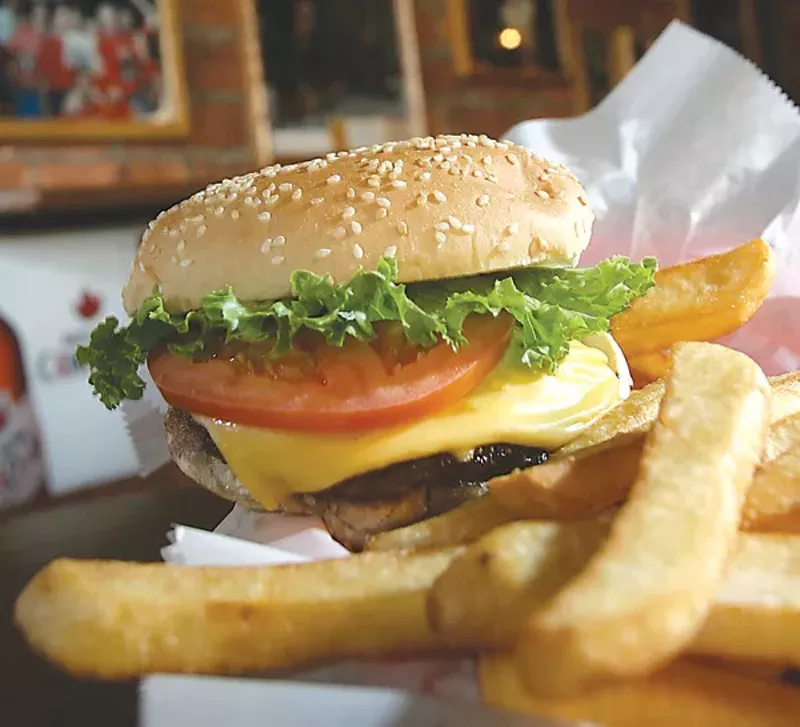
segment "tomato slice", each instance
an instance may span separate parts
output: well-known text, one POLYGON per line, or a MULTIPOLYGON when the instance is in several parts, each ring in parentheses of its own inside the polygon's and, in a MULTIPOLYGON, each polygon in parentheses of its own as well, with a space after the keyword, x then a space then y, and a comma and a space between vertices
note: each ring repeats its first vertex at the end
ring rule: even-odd
POLYGON ((331 347, 319 342, 303 345, 296 351, 276 361, 261 360, 261 366, 242 364, 242 357, 221 356, 207 361, 184 359, 163 351, 151 355, 148 365, 154 380, 168 404, 194 413, 252 426, 313 432, 332 432, 353 431, 392 426, 424 417, 444 408, 470 393, 500 361, 507 347, 512 326, 509 319, 472 315, 465 321, 464 334, 470 342, 454 352, 445 342, 424 350, 407 344, 403 334, 390 326, 383 327, 377 341, 366 343, 350 339, 342 348, 331 347))

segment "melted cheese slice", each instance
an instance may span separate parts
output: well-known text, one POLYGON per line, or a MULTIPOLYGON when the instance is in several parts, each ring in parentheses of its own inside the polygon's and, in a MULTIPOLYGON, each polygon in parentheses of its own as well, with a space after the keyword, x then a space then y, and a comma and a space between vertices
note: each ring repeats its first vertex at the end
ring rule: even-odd
POLYGON ((442 452, 465 453, 480 445, 504 443, 555 449, 573 438, 595 419, 628 395, 627 368, 610 335, 590 346, 575 342, 554 375, 533 374, 526 367, 504 361, 467 397, 437 414, 406 425, 358 434, 325 435, 255 428, 197 416, 196 420, 206 427, 234 473, 255 498, 268 508, 274 508, 290 494, 321 491, 347 478, 399 462, 442 452))

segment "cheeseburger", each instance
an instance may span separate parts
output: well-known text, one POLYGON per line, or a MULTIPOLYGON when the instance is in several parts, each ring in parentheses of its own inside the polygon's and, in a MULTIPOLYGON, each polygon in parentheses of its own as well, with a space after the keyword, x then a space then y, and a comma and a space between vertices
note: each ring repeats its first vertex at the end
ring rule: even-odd
POLYGON ((593 216, 580 182, 563 166, 546 161, 522 147, 481 136, 461 135, 419 138, 336 153, 300 164, 276 165, 212 185, 158 216, 145 232, 122 297, 131 321, 124 327, 109 317, 93 331, 89 345, 77 351, 98 397, 109 409, 143 394, 140 366, 146 364, 169 409, 164 420, 169 448, 176 463, 193 480, 224 497, 267 510, 320 516, 335 539, 358 551, 369 535, 439 514, 483 493, 490 478, 537 464, 627 395, 630 381, 625 359, 608 333, 609 319, 653 286, 654 260, 609 259, 592 268, 574 268, 590 239, 593 216))

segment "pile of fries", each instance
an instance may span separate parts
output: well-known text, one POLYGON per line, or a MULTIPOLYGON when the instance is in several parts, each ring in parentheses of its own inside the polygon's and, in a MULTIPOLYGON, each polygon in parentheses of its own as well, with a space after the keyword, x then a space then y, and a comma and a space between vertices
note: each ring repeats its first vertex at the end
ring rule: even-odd
POLYGON ((617 725, 800 725, 800 689, 779 682, 783 669, 800 666, 800 371, 770 378, 746 355, 710 342, 738 328, 753 315, 769 291, 775 270, 769 247, 758 239, 728 253, 661 270, 654 290, 613 321, 613 332, 628 357, 640 388, 540 466, 490 481, 488 495, 437 518, 373 537, 363 554, 340 560, 257 568, 183 568, 159 564, 57 560, 35 576, 17 601, 16 619, 34 649, 75 675, 117 680, 155 672, 213 673, 278 672, 353 657, 479 653, 482 692, 488 703, 537 715, 617 725))

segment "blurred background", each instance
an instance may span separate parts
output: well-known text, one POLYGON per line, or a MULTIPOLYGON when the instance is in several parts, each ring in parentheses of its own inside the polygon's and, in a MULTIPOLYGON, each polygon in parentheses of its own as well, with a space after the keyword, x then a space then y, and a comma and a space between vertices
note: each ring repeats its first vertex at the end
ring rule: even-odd
MULTIPOLYGON (((800 97, 800 69, 795 43, 800 31, 800 3, 783 0, 0 0, 0 584, 0 622, 9 623, 12 598, 36 566, 59 554, 153 559, 171 520, 212 528, 228 508, 196 488, 183 495, 184 480, 173 467, 141 481, 120 412, 107 412, 93 398, 73 351, 105 315, 123 315, 119 295, 142 229, 153 215, 208 183, 270 163, 309 158, 343 148, 423 134, 467 132, 499 136, 517 122, 538 117, 567 117, 591 110, 621 80, 671 20, 679 17, 756 62, 796 102, 800 97)), ((133 703, 130 691, 82 692, 31 660, 13 633, 0 636, 0 685, 34 723, 57 723, 61 707, 98 699, 106 710, 133 703), (62 690, 60 699, 38 700, 31 696, 48 687, 62 690)))

